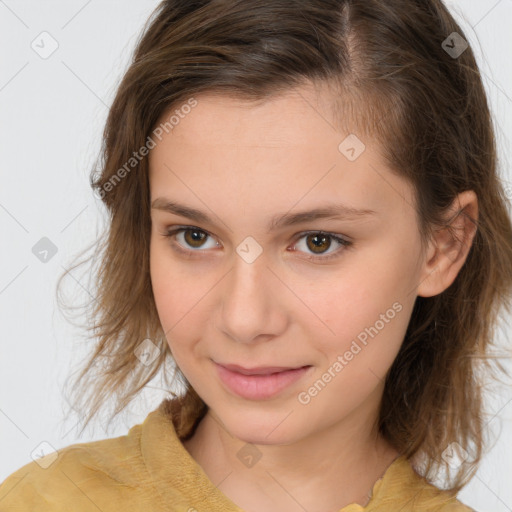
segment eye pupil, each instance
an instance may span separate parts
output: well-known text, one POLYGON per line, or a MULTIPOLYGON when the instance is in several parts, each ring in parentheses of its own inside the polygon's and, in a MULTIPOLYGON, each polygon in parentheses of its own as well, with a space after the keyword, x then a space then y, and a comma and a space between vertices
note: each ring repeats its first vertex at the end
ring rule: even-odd
POLYGON ((331 246, 330 241, 327 245, 327 247, 323 247, 323 248, 318 245, 317 244, 318 240, 321 240, 320 244, 325 244, 325 241, 331 239, 327 236, 325 235, 321 235, 315 234, 317 235, 309 235, 307 238, 309 241, 310 239, 314 240, 312 249, 314 252, 322 252, 322 250, 326 250, 331 246), (318 250, 318 249, 322 249, 319 251, 318 250))
POLYGON ((197 230, 186 230, 184 235, 187 243, 192 246, 195 247, 201 247, 201 243, 204 239, 206 235, 206 234, 197 230))

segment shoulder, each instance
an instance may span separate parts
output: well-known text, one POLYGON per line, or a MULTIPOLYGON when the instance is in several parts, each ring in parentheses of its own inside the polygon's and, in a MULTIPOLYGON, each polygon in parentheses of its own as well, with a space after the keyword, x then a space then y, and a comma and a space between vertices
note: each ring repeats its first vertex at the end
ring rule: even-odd
POLYGON ((15 512, 33 510, 40 512, 81 511, 97 509, 108 510, 113 498, 120 500, 144 481, 146 473, 140 450, 140 424, 131 428, 127 435, 115 438, 70 445, 24 465, 6 478, 0 485, 0 512, 15 512))
POLYGON ((368 512, 390 510, 400 510, 404 512, 476 512, 458 500, 456 495, 440 489, 416 472, 410 462, 403 456, 395 461, 387 470, 383 478, 374 485, 374 496, 368 507, 368 512))
POLYGON ((477 512, 477 511, 464 504, 455 498, 454 501, 439 508, 439 512, 477 512))

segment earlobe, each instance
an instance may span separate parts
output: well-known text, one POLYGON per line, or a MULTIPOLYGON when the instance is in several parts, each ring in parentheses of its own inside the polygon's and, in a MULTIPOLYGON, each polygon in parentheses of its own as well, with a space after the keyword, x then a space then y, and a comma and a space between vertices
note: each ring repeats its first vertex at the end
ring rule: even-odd
POLYGON ((429 244, 420 282, 417 289, 417 295, 424 297, 436 296, 446 290, 454 281, 466 260, 472 245, 477 230, 478 210, 478 199, 473 190, 461 192, 454 200, 448 213, 446 227, 438 229, 429 244))

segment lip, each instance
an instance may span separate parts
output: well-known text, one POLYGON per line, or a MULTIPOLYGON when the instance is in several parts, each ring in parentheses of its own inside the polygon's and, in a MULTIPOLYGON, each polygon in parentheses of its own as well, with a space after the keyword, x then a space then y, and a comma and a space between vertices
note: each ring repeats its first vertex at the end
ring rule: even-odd
POLYGON ((288 367, 260 367, 248 369, 235 365, 222 365, 215 363, 218 375, 224 386, 227 390, 243 398, 251 400, 261 400, 270 399, 301 379, 312 369, 311 365, 292 368, 288 367))
POLYGON ((256 367, 249 369, 241 366, 229 364, 225 365, 225 364, 216 363, 221 366, 231 371, 245 375, 266 375, 279 372, 297 369, 301 367, 278 367, 274 366, 268 367, 256 367))

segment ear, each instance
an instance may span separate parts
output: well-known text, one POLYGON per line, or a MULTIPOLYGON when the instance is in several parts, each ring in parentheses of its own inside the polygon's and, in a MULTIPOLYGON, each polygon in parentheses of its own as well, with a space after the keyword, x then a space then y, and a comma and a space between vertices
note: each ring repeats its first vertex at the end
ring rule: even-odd
POLYGON ((417 295, 424 297, 434 296, 440 294, 452 284, 466 260, 477 230, 478 210, 478 199, 473 190, 461 192, 453 201, 446 218, 446 226, 437 230, 429 243, 419 285, 417 291, 417 295))

